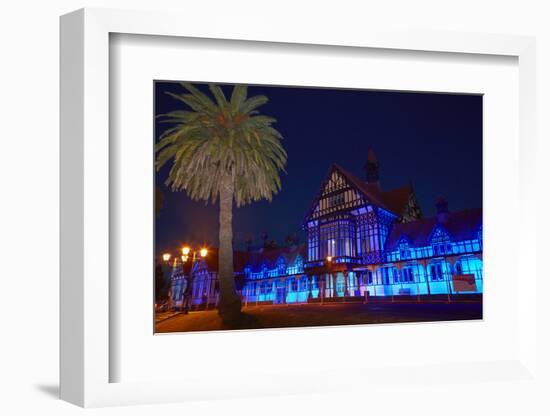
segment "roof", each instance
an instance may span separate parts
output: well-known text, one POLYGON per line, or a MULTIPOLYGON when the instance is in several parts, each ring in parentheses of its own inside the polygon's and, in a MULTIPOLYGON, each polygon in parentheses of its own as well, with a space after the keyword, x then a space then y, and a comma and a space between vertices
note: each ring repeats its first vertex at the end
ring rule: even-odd
POLYGON ((448 213, 446 221, 442 222, 438 221, 437 217, 424 218, 407 223, 395 223, 387 240, 385 250, 392 250, 396 248, 400 240, 404 237, 409 240, 412 245, 417 247, 427 245, 434 229, 439 225, 449 233, 451 240, 456 241, 471 239, 476 238, 479 228, 482 224, 482 209, 468 209, 460 211, 448 213))
POLYGON ((273 267, 280 257, 284 258, 286 265, 293 264, 298 256, 302 257, 304 261, 306 260, 307 250, 305 243, 288 247, 283 247, 264 249, 257 251, 246 253, 249 255, 246 263, 255 269, 259 269, 265 262, 269 267, 273 267))
MULTIPOLYGON (((209 271, 217 272, 219 268, 219 250, 216 246, 215 248, 208 248, 208 255, 204 259, 209 271)), ((233 251, 234 272, 241 272, 244 268, 247 263, 249 257, 251 253, 243 251, 233 251)), ((186 271, 188 271, 188 267, 190 267, 190 262, 186 262, 186 271)))
MULTIPOLYGON (((255 251, 234 251, 233 262, 234 260, 234 271, 237 273, 243 272, 244 268, 249 265, 255 269, 259 269, 265 262, 271 269, 275 264, 281 255, 284 258, 287 265, 295 262, 297 256, 301 255, 305 262, 307 252, 306 245, 302 244, 297 246, 263 249, 255 251)), ((219 267, 218 258, 219 248, 210 248, 205 260, 208 270, 212 272, 217 272, 219 267)), ((186 262, 186 272, 188 272, 189 265, 186 262)))
POLYGON ((351 173, 347 171, 337 164, 333 164, 333 168, 343 175, 355 188, 366 196, 369 200, 373 204, 389 210, 389 209, 385 204, 379 197, 379 195, 372 191, 371 187, 367 186, 367 184, 363 181, 351 173))
POLYGON ((378 184, 369 184, 365 182, 336 164, 332 165, 350 182, 361 192, 375 205, 379 206, 399 216, 402 215, 409 200, 413 188, 409 185, 386 191, 381 190, 378 184))
POLYGON ((379 194, 379 199, 381 199, 389 210, 395 213, 400 216, 403 214, 413 191, 411 186, 407 185, 387 191, 381 191, 376 189, 376 186, 374 186, 367 184, 367 188, 372 188, 371 192, 375 193, 378 192, 379 194))

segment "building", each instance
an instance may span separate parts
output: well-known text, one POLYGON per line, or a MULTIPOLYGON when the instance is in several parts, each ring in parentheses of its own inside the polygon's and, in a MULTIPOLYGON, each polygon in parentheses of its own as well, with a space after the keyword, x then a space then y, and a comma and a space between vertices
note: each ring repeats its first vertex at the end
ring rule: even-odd
MULTIPOLYGON (((412 296, 478 294, 483 292, 482 265, 482 209, 470 209, 450 213, 445 200, 441 198, 436 202, 437 216, 430 218, 424 218, 411 184, 389 190, 382 189, 379 180, 379 164, 373 152, 369 151, 366 167, 366 181, 362 180, 333 163, 303 222, 307 244, 287 248, 259 250, 255 252, 236 252, 236 276, 242 283, 239 288, 244 303, 269 303, 322 302, 348 301, 354 298, 412 296)), ((199 304, 203 286, 211 289, 213 284, 202 283, 214 275, 217 265, 208 265, 204 261, 194 269, 197 296, 194 300, 199 304)))
MULTIPOLYGON (((190 261, 183 263, 177 258, 173 260, 171 268, 172 270, 169 289, 169 309, 180 309, 183 307, 184 293, 188 285, 191 284, 191 304, 196 308, 208 309, 209 308, 215 308, 218 302, 219 294, 218 267, 218 250, 212 247, 205 258, 200 257, 193 263, 190 261)), ((246 252, 234 251, 234 262, 236 285, 238 290, 241 291, 244 283, 244 271, 247 259, 251 256, 246 252)))

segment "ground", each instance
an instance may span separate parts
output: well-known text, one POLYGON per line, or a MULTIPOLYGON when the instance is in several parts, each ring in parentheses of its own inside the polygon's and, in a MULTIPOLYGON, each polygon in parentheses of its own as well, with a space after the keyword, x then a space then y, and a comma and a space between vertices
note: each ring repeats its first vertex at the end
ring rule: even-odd
POLYGON ((315 304, 279 305, 254 306, 243 309, 243 318, 236 328, 224 328, 216 310, 204 311, 194 311, 186 315, 181 313, 161 315, 157 316, 156 323, 156 331, 161 333, 216 330, 225 329, 248 329, 294 327, 361 324, 463 320, 482 319, 482 302, 442 303, 369 303, 327 304, 323 305, 315 304))

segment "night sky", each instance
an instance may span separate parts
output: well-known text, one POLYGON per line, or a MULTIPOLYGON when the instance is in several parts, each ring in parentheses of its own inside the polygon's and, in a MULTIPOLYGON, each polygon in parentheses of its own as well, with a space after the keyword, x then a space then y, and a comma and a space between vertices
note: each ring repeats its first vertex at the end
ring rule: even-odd
MULTIPOLYGON (((236 250, 243 247, 246 236, 251 235, 256 246, 260 244, 260 233, 267 232, 270 240, 275 240, 282 245, 287 234, 299 232, 303 220, 333 161, 364 180, 364 166, 369 146, 375 151, 380 165, 380 180, 382 189, 386 190, 412 182, 424 215, 431 216, 435 214, 435 202, 438 196, 446 197, 451 211, 482 206, 482 97, 473 95, 386 92, 376 91, 260 86, 250 86, 248 96, 263 94, 269 98, 269 102, 260 108, 261 113, 276 118, 278 122, 274 125, 284 137, 283 144, 288 154, 287 174, 282 174, 282 190, 271 202, 261 201, 234 210, 234 240, 236 250)), ((164 184, 170 166, 168 163, 156 176, 156 182, 164 194, 164 203, 159 217, 156 222, 156 253, 177 249, 184 243, 206 244, 212 247, 218 246, 218 207, 190 200, 184 192, 171 192, 164 184)), ((155 82, 155 114, 162 114, 174 110, 188 110, 183 103, 168 96, 165 91, 180 93, 185 90, 176 82, 155 82)), ((155 141, 169 125, 156 122, 155 141)), ((226 96, 230 96, 232 86, 223 86, 226 96)))

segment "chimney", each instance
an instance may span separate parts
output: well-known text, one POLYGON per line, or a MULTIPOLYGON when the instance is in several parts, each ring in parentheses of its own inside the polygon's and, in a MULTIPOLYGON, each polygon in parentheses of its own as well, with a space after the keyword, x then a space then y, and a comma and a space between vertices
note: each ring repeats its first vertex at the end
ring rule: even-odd
POLYGON ((371 185, 375 185, 376 187, 380 187, 379 180, 379 164, 377 160, 376 156, 372 148, 369 148, 367 157, 367 161, 365 165, 366 179, 367 184, 371 185))
POLYGON ((436 204, 437 214, 437 219, 439 223, 443 223, 447 222, 449 214, 448 205, 447 201, 442 197, 438 197, 436 204))

